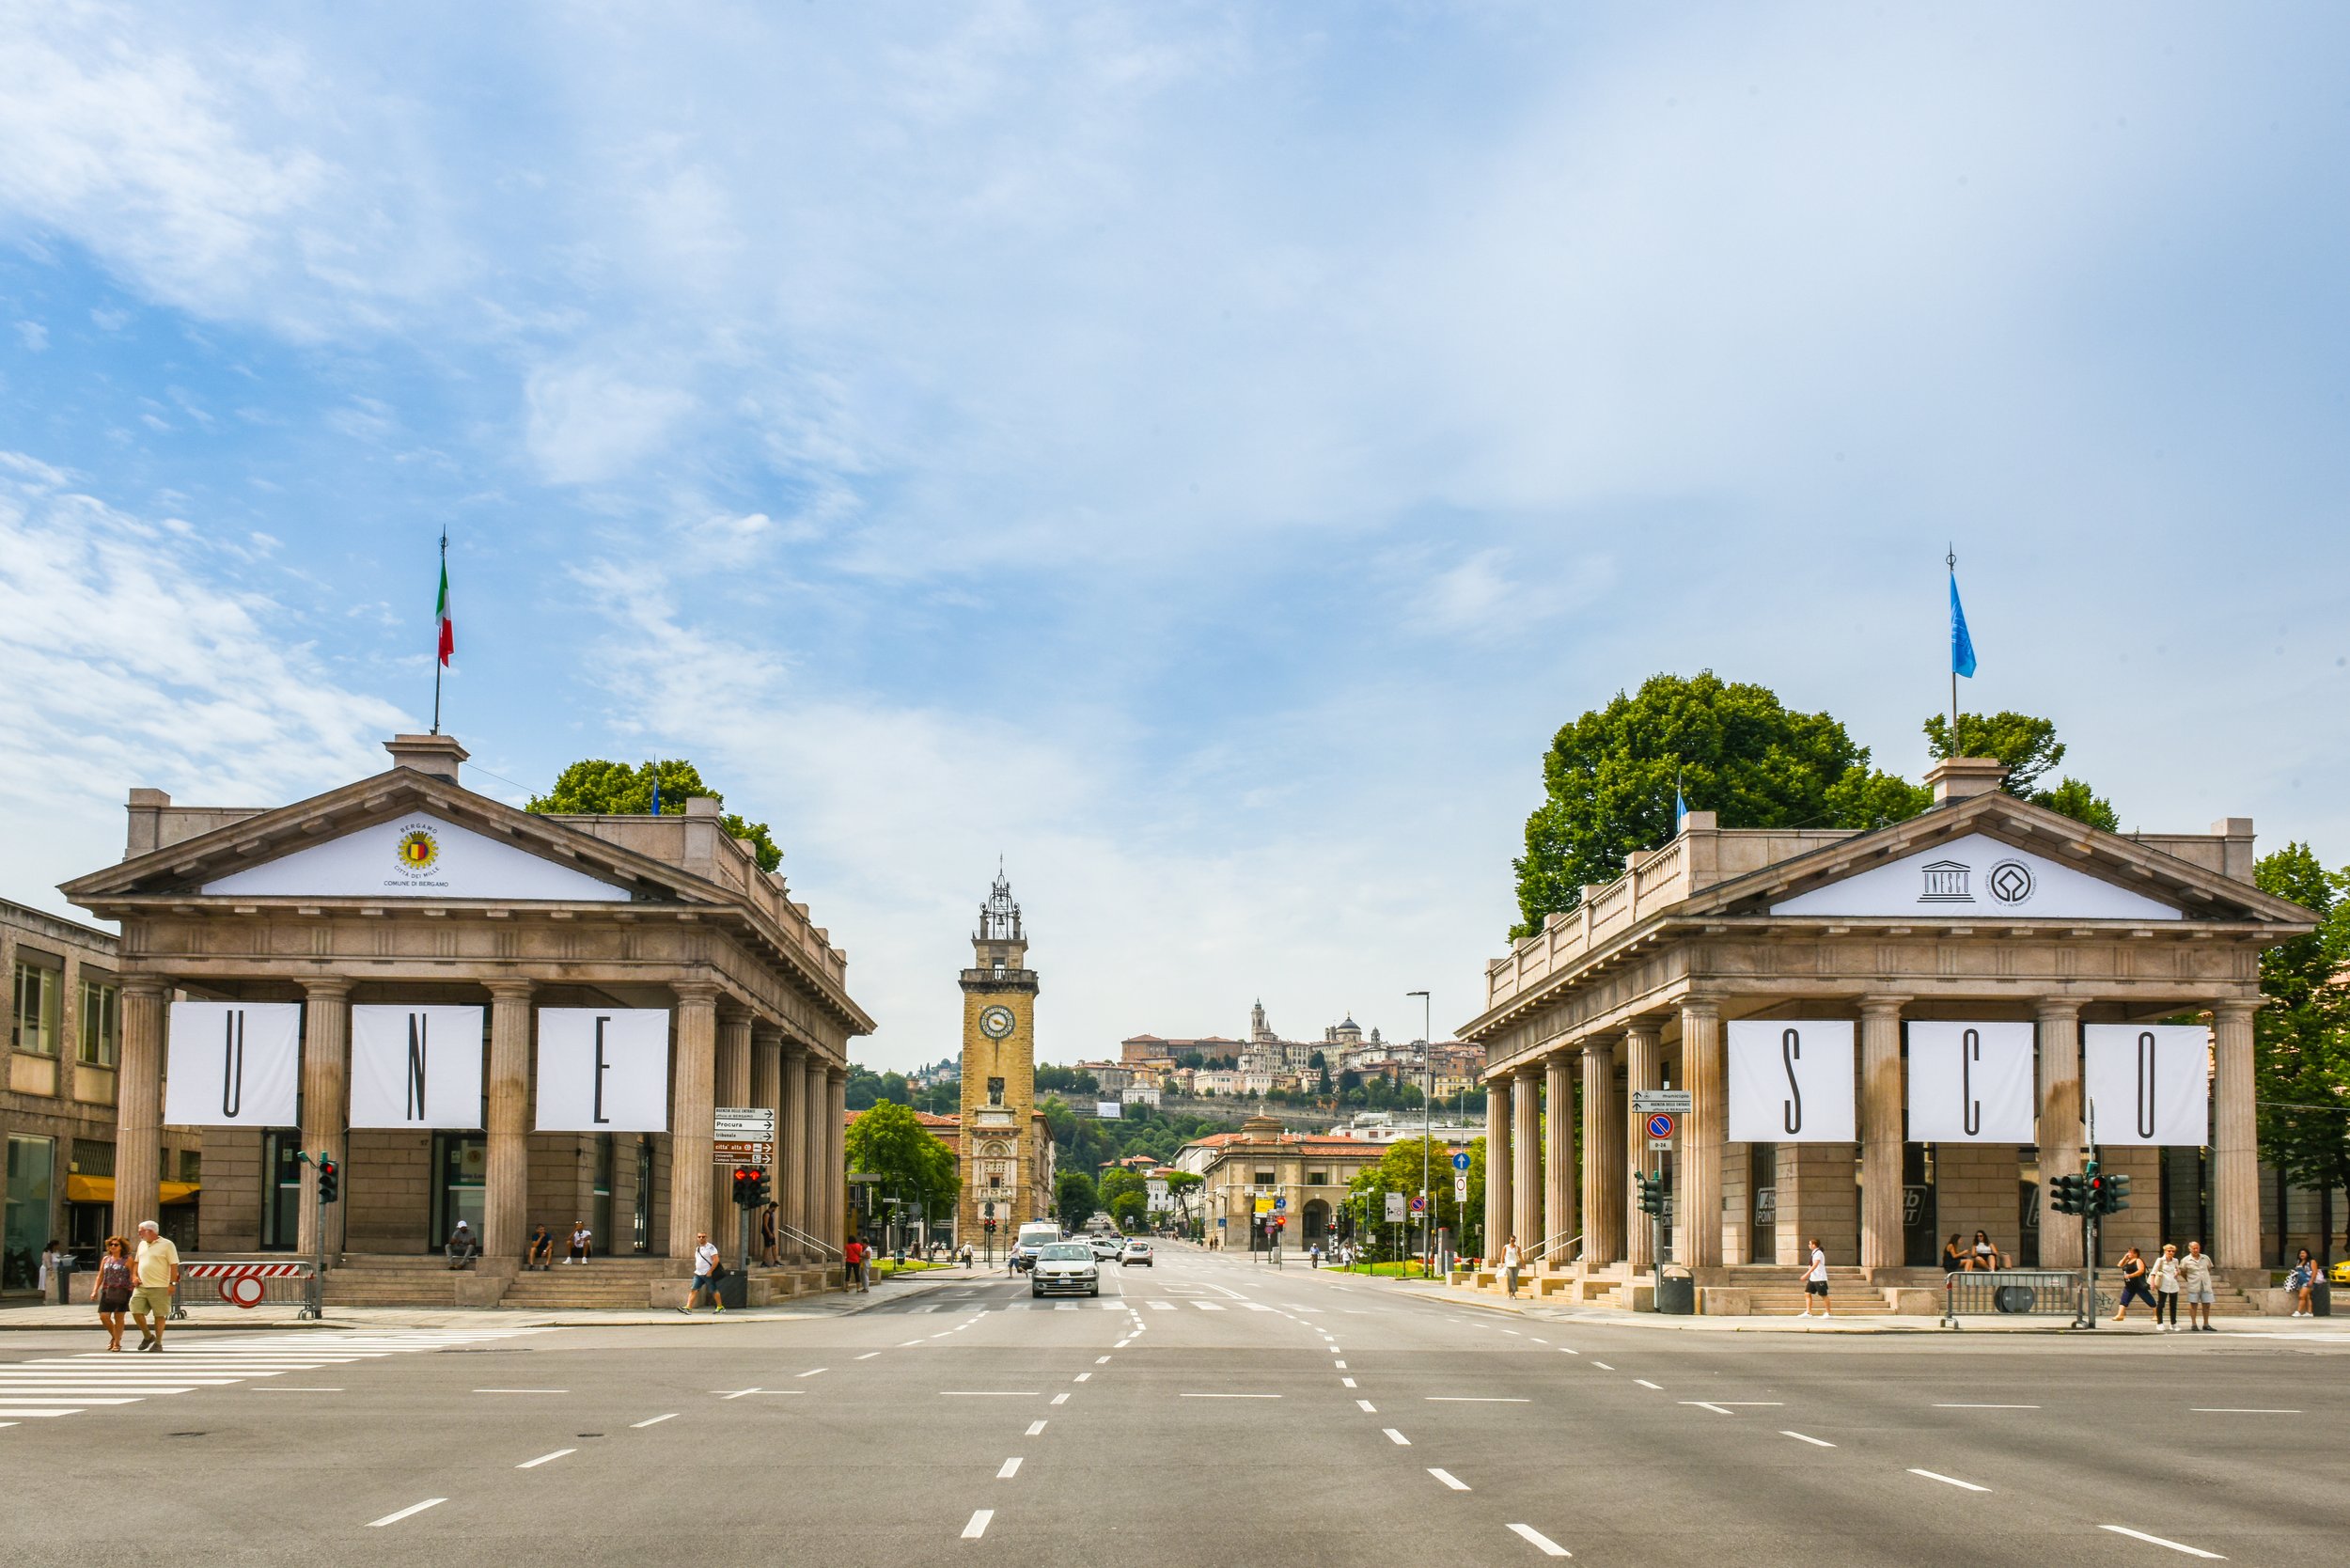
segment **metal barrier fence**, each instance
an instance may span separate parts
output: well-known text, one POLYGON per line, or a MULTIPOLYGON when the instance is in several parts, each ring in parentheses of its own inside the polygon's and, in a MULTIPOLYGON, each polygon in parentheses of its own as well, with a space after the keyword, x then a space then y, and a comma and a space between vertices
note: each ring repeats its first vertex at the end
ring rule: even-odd
POLYGON ((190 1306, 247 1309, 263 1305, 295 1305, 305 1318, 318 1315, 315 1269, 312 1262, 274 1260, 264 1262, 183 1262, 170 1313, 175 1321, 188 1318, 190 1306))
POLYGON ((1966 1315, 2064 1316, 2076 1325, 2085 1323, 2083 1276, 2076 1271, 2005 1269, 1954 1272, 1946 1276, 1946 1309, 1941 1321, 1945 1326, 1958 1327, 1957 1318, 1966 1315))

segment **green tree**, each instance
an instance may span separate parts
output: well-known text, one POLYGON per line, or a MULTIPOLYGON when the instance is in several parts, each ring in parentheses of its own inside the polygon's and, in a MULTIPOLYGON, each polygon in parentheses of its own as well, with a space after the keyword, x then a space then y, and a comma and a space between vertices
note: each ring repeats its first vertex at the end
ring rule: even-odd
POLYGON ((1054 1213, 1065 1231, 1080 1231, 1101 1206, 1098 1190, 1093 1180, 1078 1170, 1063 1170, 1058 1176, 1055 1186, 1054 1213))
MULTIPOLYGON (((641 815, 650 813, 653 781, 659 777, 663 815, 683 814, 687 798, 703 795, 723 804, 723 795, 705 785, 695 764, 679 759, 634 765, 593 759, 577 761, 563 770, 546 795, 530 797, 525 809, 545 814, 641 815)), ((779 866, 782 855, 765 823, 750 823, 737 813, 725 813, 721 820, 729 836, 751 843, 760 870, 772 872, 779 866)))
POLYGON ((2328 871, 2306 843, 2294 842, 2260 859, 2255 879, 2263 890, 2300 904, 2319 917, 2315 930, 2267 949, 2262 956, 2262 990, 2268 1003, 2255 1014, 2256 1091, 2262 1153, 2295 1184, 2319 1190, 2327 1252, 2333 1236, 2332 1192, 2350 1182, 2350 998, 2340 980, 2350 961, 2350 870, 2328 871))
POLYGON ((946 1144, 928 1132, 911 1108, 885 1100, 860 1113, 849 1126, 844 1141, 849 1170, 881 1176, 884 1194, 917 1203, 926 1215, 934 1219, 956 1199, 958 1184, 955 1155, 946 1144))
POLYGON ((1960 750, 1952 751, 1950 722, 1939 713, 1926 720, 1923 728, 1932 755, 1941 759, 1955 755, 1996 758, 2009 769, 2001 787, 2006 792, 2107 831, 2118 831, 2119 818, 2109 801, 2095 794, 2087 783, 2065 776, 2053 788, 2038 789, 2039 781, 2061 763, 2067 747, 2057 738, 2053 720, 2005 711, 1995 714, 1960 713, 1958 730, 1960 750))
POLYGON ((1138 1193, 1148 1195, 1146 1179, 1133 1170, 1116 1165, 1104 1171, 1098 1184, 1098 1195, 1101 1205, 1115 1215, 1117 1211, 1115 1205, 1119 1199, 1129 1194, 1138 1193))
MULTIPOLYGON (((1357 1216, 1368 1221, 1367 1240, 1383 1250, 1390 1239, 1384 1216, 1386 1193, 1417 1194, 1422 1189, 1422 1150, 1426 1150, 1427 1183, 1433 1197, 1436 1227, 1450 1229, 1456 1250, 1473 1254, 1480 1252, 1484 1184, 1484 1139, 1475 1139, 1466 1147, 1470 1155, 1468 1200, 1465 1204, 1453 1200, 1452 1148, 1439 1140, 1410 1137, 1391 1143, 1379 1162, 1360 1171, 1349 1188, 1357 1216)), ((1404 1253, 1416 1251, 1420 1229, 1416 1222, 1396 1237, 1404 1253)))
POLYGON ((1513 939, 1538 932, 1549 915, 1575 908, 1584 885, 1605 884, 1622 873, 1626 854, 1664 843, 1674 828, 1676 781, 1690 808, 1716 810, 1725 827, 1818 825, 1875 826, 1914 813, 1923 804, 1916 788, 1869 767, 1870 755, 1827 713, 1796 713, 1762 686, 1724 682, 1709 670, 1693 677, 1653 675, 1634 696, 1621 693, 1605 708, 1586 713, 1559 730, 1543 760, 1544 798, 1527 820, 1525 855, 1515 861, 1520 916, 1513 939))
POLYGON ((1108 1201, 1107 1209, 1113 1219, 1121 1231, 1130 1231, 1142 1228, 1146 1218, 1148 1201, 1146 1194, 1128 1191, 1108 1201))

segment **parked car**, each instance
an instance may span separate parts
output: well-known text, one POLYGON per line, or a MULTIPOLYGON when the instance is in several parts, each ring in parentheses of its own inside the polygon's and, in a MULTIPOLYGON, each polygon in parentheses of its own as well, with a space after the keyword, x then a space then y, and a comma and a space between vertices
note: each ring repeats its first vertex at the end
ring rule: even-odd
POLYGON ((1127 1241, 1119 1257, 1121 1267, 1138 1264, 1142 1266, 1154 1266, 1152 1246, 1148 1242, 1136 1237, 1127 1241))
POLYGON ((1057 1242, 1042 1247, 1030 1271, 1032 1298, 1057 1293, 1099 1295, 1099 1266, 1091 1248, 1082 1242, 1057 1242))
POLYGON ((2332 1284, 2350 1286, 2350 1258, 2332 1265, 2328 1277, 2332 1284))

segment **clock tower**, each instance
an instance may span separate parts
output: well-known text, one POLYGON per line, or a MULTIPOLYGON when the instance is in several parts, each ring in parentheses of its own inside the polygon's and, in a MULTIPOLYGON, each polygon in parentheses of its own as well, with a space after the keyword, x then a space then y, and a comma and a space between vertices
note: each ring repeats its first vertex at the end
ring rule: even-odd
POLYGON ((963 1188, 958 1217, 958 1239, 985 1250, 984 1219, 993 1216, 998 1257, 1023 1222, 1048 1216, 1052 1201, 1032 1128, 1034 1105, 1034 1007, 1039 977, 1026 965, 1026 944, 1020 909, 1000 869, 974 933, 975 964, 960 976, 964 1003, 961 1117, 963 1188))

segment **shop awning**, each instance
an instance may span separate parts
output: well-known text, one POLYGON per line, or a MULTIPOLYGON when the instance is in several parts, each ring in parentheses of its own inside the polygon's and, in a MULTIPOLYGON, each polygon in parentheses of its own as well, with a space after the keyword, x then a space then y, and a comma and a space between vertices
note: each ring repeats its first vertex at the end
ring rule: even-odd
MULTIPOLYGON (((115 1200, 115 1182, 113 1178, 70 1174, 66 1177, 65 1195, 68 1201, 105 1204, 111 1205, 115 1200)), ((160 1203, 164 1206, 196 1200, 200 1191, 200 1184, 165 1181, 160 1184, 160 1203)))

